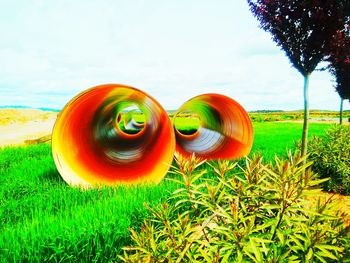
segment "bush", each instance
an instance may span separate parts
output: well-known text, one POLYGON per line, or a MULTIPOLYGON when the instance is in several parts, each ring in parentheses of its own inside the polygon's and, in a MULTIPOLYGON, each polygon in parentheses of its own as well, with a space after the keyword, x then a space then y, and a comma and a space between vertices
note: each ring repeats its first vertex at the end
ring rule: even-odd
POLYGON ((245 165, 224 161, 209 164, 214 175, 208 176, 208 171, 198 168, 203 163, 194 157, 187 161, 177 156, 177 167, 173 170, 179 179, 174 179, 180 186, 163 205, 155 209, 150 208, 151 218, 145 219, 140 232, 130 229, 134 246, 124 248, 124 255, 119 258, 125 262, 274 262, 338 262, 350 256, 348 230, 343 221, 337 214, 337 205, 329 199, 322 201, 318 200, 317 204, 310 200, 310 196, 316 196, 321 190, 316 186, 321 182, 310 169, 310 163, 305 164, 304 159, 296 155, 285 161, 277 158, 274 166, 263 164, 261 157, 255 157, 251 160, 246 159, 245 165))
POLYGON ((319 174, 320 178, 331 178, 323 184, 323 188, 328 191, 344 194, 350 194, 350 127, 337 125, 328 130, 323 137, 314 137, 310 142, 308 146, 309 159, 314 162, 313 167, 314 171, 319 174))

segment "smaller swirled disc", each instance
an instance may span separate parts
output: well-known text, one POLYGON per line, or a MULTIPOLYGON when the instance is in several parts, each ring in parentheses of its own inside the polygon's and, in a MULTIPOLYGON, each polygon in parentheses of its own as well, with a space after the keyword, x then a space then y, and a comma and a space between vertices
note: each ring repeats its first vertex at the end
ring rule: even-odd
POLYGON ((148 182, 156 183, 160 182, 167 172, 172 161, 175 149, 175 140, 174 131, 167 113, 157 101, 147 94, 137 89, 127 86, 115 84, 106 84, 89 89, 75 96, 64 108, 59 115, 54 127, 52 139, 52 154, 58 170, 64 180, 70 185, 86 187, 98 185, 132 184, 148 182))
POLYGON ((209 160, 214 159, 235 159, 249 155, 253 142, 253 130, 251 121, 247 113, 241 105, 231 98, 220 94, 204 94, 195 97, 184 103, 177 111, 174 116, 174 120, 176 143, 176 151, 186 157, 194 154, 198 157, 209 160), (187 116, 189 122, 191 122, 191 114, 198 117, 200 122, 198 130, 192 134, 187 135, 177 129, 175 123, 177 118, 186 118, 185 115, 187 116))

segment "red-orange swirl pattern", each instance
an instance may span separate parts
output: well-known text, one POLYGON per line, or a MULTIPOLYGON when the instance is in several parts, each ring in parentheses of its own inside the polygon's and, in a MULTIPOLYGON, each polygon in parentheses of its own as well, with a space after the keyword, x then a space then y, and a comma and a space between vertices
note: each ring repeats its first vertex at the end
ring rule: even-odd
POLYGON ((99 185, 131 184, 148 182, 159 183, 167 172, 172 161, 175 149, 175 140, 174 131, 166 112, 158 102, 144 92, 128 86, 113 84, 94 87, 81 93, 72 99, 64 108, 58 117, 54 127, 52 139, 52 152, 55 163, 60 174, 67 183, 73 186, 89 187, 99 185), (134 111, 143 113, 144 123, 139 123, 129 115, 134 111), (127 133, 121 128, 122 123, 126 129, 134 129, 132 133, 127 133), (133 109, 128 113, 124 113, 127 109, 133 109))
POLYGON ((186 135, 182 133, 175 128, 176 144, 176 151, 185 156, 189 156, 194 153, 198 157, 209 160, 212 159, 236 159, 248 155, 252 147, 253 141, 253 130, 251 121, 247 113, 239 103, 232 99, 226 96, 218 94, 203 94, 193 98, 183 104, 174 116, 174 119, 182 113, 189 112, 197 115, 200 120, 200 126, 197 132, 190 135, 186 135))

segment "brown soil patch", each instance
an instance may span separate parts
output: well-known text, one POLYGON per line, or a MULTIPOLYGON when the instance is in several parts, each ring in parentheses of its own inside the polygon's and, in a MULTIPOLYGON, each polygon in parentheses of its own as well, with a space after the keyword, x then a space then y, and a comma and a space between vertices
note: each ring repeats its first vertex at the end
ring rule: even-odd
POLYGON ((33 109, 0 109, 0 147, 11 145, 32 144, 34 141, 41 140, 42 137, 46 138, 51 135, 54 124, 58 114, 57 112, 51 112, 33 109))
POLYGON ((320 200, 320 204, 324 204, 325 202, 329 202, 333 204, 334 204, 335 211, 339 211, 338 215, 342 217, 344 220, 346 225, 350 227, 350 196, 346 196, 338 194, 331 193, 325 192, 321 192, 321 193, 315 196, 308 198, 311 202, 311 206, 316 206, 318 201, 319 200, 320 200))

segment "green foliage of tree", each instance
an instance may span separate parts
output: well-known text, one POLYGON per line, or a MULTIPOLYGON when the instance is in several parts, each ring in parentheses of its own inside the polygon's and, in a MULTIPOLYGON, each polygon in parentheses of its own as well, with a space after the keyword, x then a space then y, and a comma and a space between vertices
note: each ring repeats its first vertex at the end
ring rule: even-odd
POLYGON ((343 28, 349 16, 349 8, 350 4, 349 0, 251 0, 247 0, 250 8, 255 17, 259 20, 262 29, 270 33, 273 39, 284 52, 292 64, 304 77, 304 124, 302 136, 302 154, 306 155, 307 144, 309 109, 309 100, 308 95, 309 77, 321 60, 330 52, 331 40, 336 31, 343 28))
POLYGON ((350 100, 350 24, 346 24, 342 30, 338 30, 336 34, 333 37, 330 53, 327 59, 330 63, 328 68, 335 80, 335 87, 341 99, 340 110, 340 124, 342 124, 343 108, 343 102, 346 98, 350 100))

